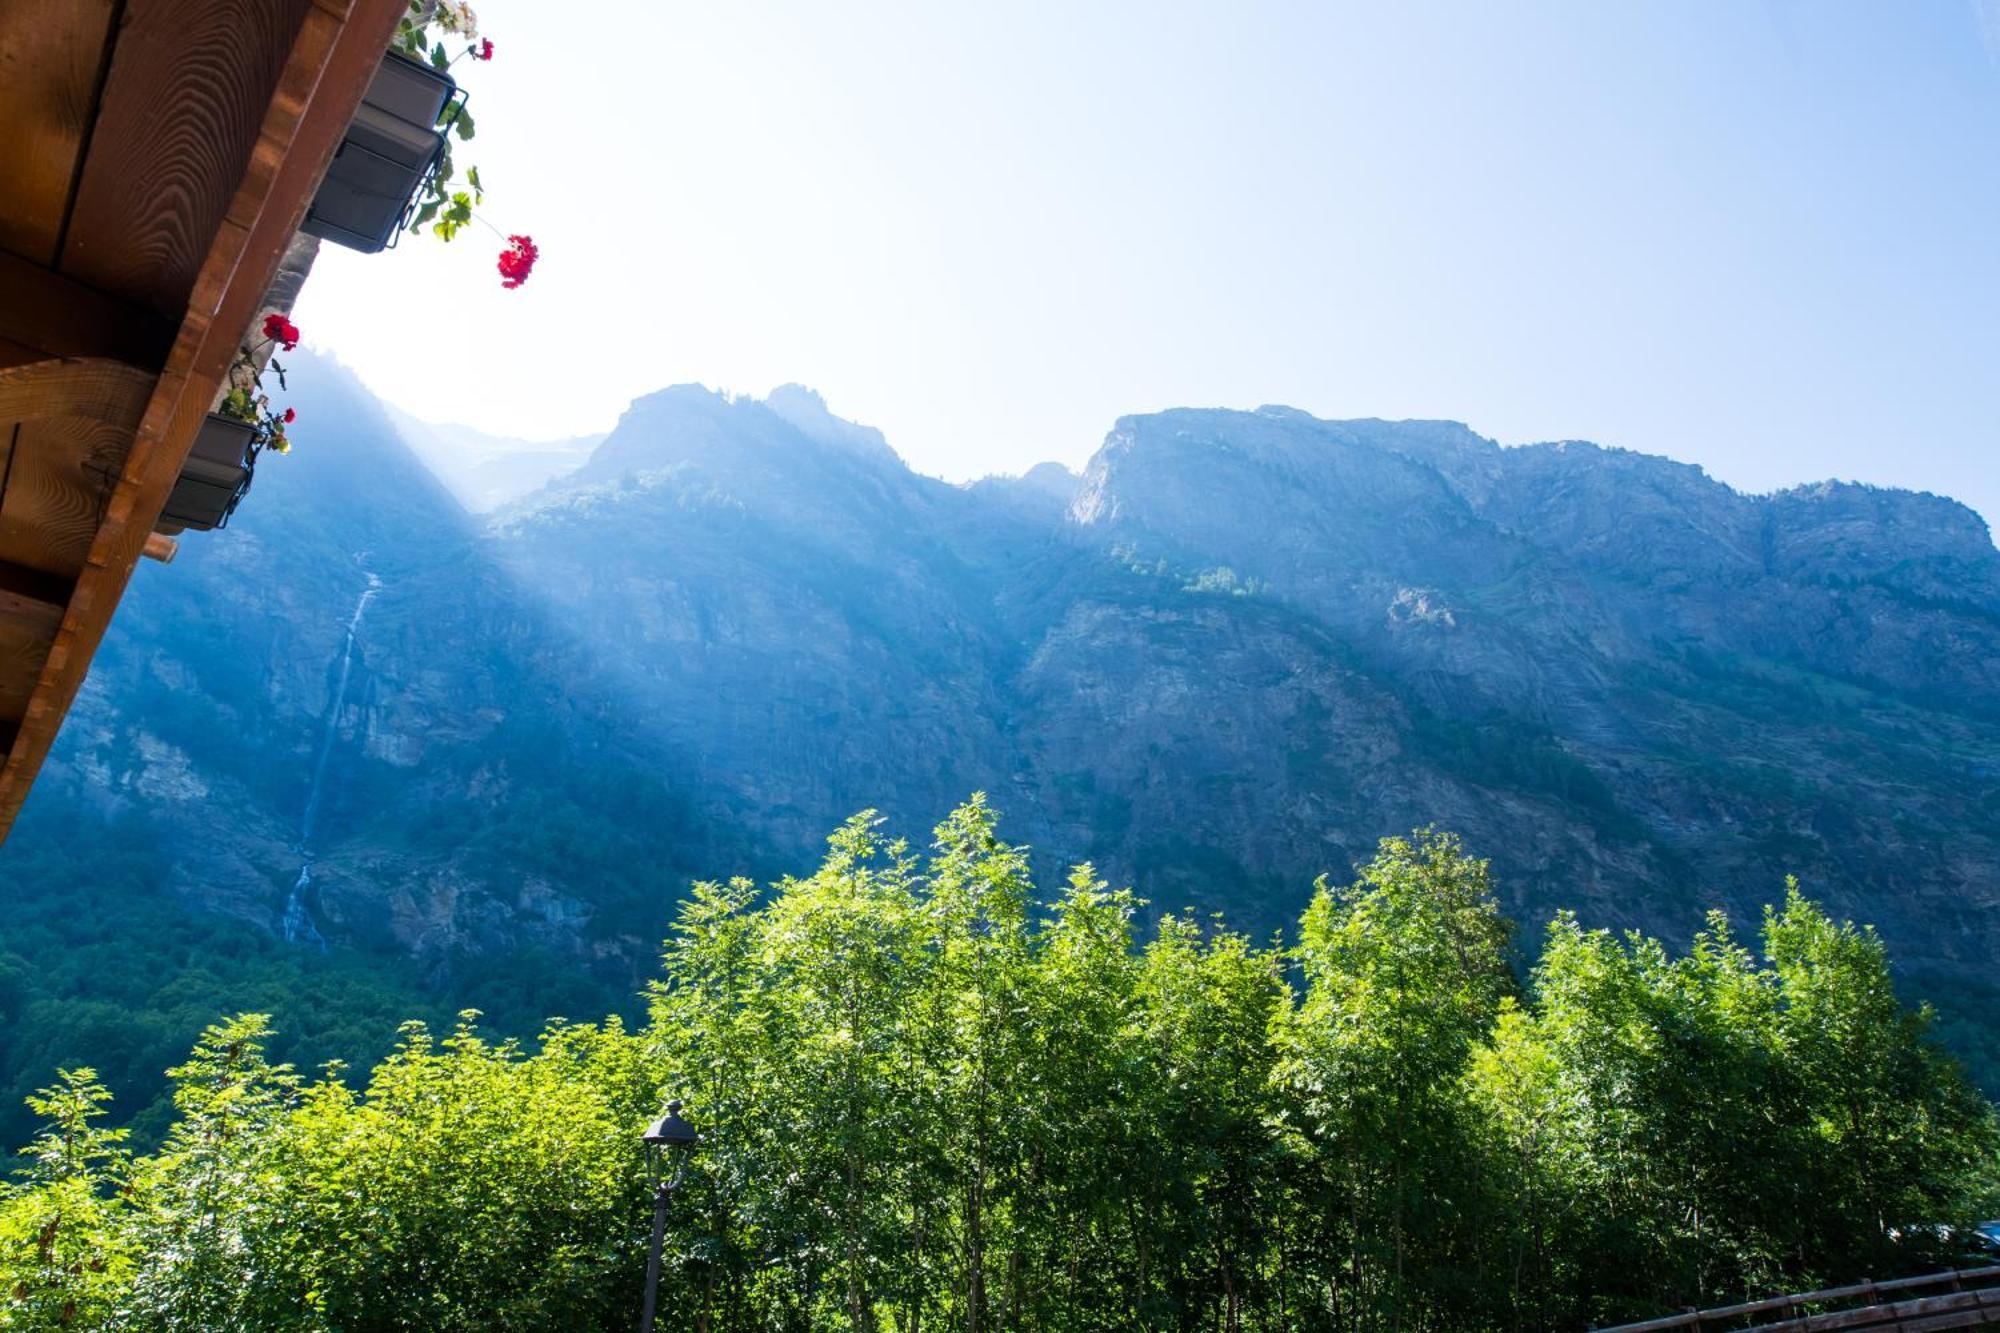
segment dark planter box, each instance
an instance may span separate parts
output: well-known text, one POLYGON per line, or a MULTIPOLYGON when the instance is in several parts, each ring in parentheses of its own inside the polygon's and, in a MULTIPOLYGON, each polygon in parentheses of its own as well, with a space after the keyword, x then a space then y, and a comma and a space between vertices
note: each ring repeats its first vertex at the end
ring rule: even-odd
POLYGON ((314 199, 302 231, 368 254, 387 248, 405 224, 415 194, 444 151, 446 140, 435 124, 457 89, 448 73, 396 52, 387 52, 314 199))
POLYGON ((250 424, 212 413, 205 420, 161 515, 161 522, 203 531, 223 526, 249 488, 252 476, 250 450, 258 431, 250 424))
POLYGON ((384 57, 363 100, 365 104, 412 124, 427 128, 435 127, 446 102, 456 89, 455 81, 449 73, 400 52, 390 51, 384 57))

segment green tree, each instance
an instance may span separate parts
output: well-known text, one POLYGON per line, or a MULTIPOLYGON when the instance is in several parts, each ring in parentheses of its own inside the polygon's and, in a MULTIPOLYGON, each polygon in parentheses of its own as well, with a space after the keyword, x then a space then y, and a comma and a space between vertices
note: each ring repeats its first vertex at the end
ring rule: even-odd
POLYGON ((31 1110, 45 1122, 24 1154, 30 1160, 22 1180, 0 1191, 0 1328, 31 1330, 100 1326, 113 1314, 130 1275, 132 1256, 119 1220, 123 1201, 116 1193, 124 1184, 130 1163, 122 1147, 126 1131, 98 1126, 112 1097, 88 1067, 59 1071, 57 1082, 26 1099, 31 1110))
POLYGON ((332 1077, 313 1086, 290 1117, 272 1167, 285 1192, 287 1223, 260 1239, 283 1260, 270 1266, 269 1294, 245 1293, 266 1320, 290 1309, 294 1324, 332 1329, 534 1329, 609 1323, 634 1304, 640 1258, 630 1219, 639 1211, 643 1194, 631 1107, 642 1094, 632 1043, 620 1026, 551 1025, 533 1057, 511 1042, 489 1043, 478 1034, 469 1011, 441 1042, 413 1023, 358 1096, 332 1077))
POLYGON ((1481 1116, 1489 1169, 1506 1206, 1501 1229, 1507 1309, 1518 1324, 1614 1320, 1935 1264, 1954 1258, 1949 1228, 1972 1217, 1995 1155, 1992 1111, 1924 1035, 1924 1015, 1906 1012, 1894 997, 1885 954, 1872 932, 1832 921, 1791 887, 1785 908, 1766 913, 1763 962, 1738 943, 1718 913, 1678 959, 1653 939, 1586 930, 1567 914, 1552 924, 1533 981, 1532 1005, 1506 1009, 1465 1075, 1466 1096, 1481 1116))
POLYGON ((1047 906, 982 797, 942 822, 921 857, 862 815, 838 829, 817 872, 760 889, 747 880, 698 885, 680 908, 643 1030, 550 1020, 533 1046, 483 1036, 470 1011, 442 1036, 413 1021, 363 1079, 334 1064, 310 1083, 270 1056, 270 1024, 251 1013, 211 1026, 171 1074, 176 1114, 160 1150, 130 1159, 95 1073, 72 1069, 28 1100, 41 1122, 20 1179, 0 1189, 0 1328, 122 1330, 624 1330, 637 1306, 651 1210, 637 1131, 672 1096, 701 1129, 671 1201, 662 1326, 711 1333, 1192 1330, 1542 1330, 1935 1265, 1952 1257, 1952 1226, 1993 1205, 1995 1115, 1896 998, 1882 942, 1791 892, 1764 920, 1761 956, 1740 944, 1719 914, 1677 955, 1656 940, 1554 921, 1525 995, 1518 993, 1485 864, 1436 831, 1386 841, 1350 888, 1320 886, 1291 950, 1174 913, 1137 938, 1138 899, 1080 867, 1047 906))
POLYGON ((1025 1032, 1021 1065, 1015 1072, 1025 1183, 1015 1203, 1014 1245, 1025 1273, 1019 1328, 1080 1330, 1132 1328, 1142 1302, 1137 1257, 1144 1229, 1128 1204, 1151 1165, 1156 1109, 1149 1074, 1155 1067, 1141 1012, 1139 959, 1132 926, 1139 904, 1129 890, 1112 890, 1084 865, 1074 871, 1062 896, 1039 924, 1019 1021, 1025 1032))
POLYGON ((911 1248, 906 1263, 904 1325, 926 1306, 936 1304, 969 1333, 1016 1322, 1026 1296, 1023 1251, 1011 1242, 1018 1198, 1041 1185, 1020 1133, 1027 1030, 1021 1021, 1030 974, 1029 906, 1033 892, 1025 853, 998 839, 996 816, 979 793, 938 827, 916 910, 920 952, 912 973, 912 1034, 905 1083, 917 1099, 911 1123, 918 1141, 909 1203, 911 1248), (924 1279, 923 1256, 938 1241, 950 1247, 949 1287, 935 1303, 924 1279))
POLYGON ((160 1153, 141 1162, 134 1174, 135 1218, 132 1241, 141 1257, 131 1300, 136 1322, 145 1327, 230 1330, 262 1327, 243 1308, 242 1293, 269 1280, 262 1222, 288 1208, 271 1169, 285 1112, 296 1104, 301 1081, 289 1065, 269 1063, 264 1052, 271 1031, 265 1014, 245 1014, 206 1028, 187 1061, 169 1071, 177 1118, 160 1153))
POLYGON ((1264 1121, 1274 1060, 1268 1033, 1284 997, 1275 953, 1253 949, 1246 937, 1219 929, 1206 932, 1190 917, 1166 917, 1145 951, 1137 982, 1143 1050, 1145 1154, 1144 1213, 1151 1223, 1141 1237, 1138 1282, 1158 1293, 1139 1310, 1146 1322, 1158 1326, 1243 1328, 1247 1311, 1264 1303, 1270 1214, 1275 1202, 1270 1177, 1276 1150, 1264 1121))
POLYGON ((1797 1187, 1791 1144, 1771 1133, 1796 1104, 1792 1084, 1767 1044, 1776 992, 1718 917, 1678 961, 1654 940, 1585 930, 1566 914, 1551 925, 1534 977, 1532 1010, 1503 1013, 1492 1040, 1470 1065, 1467 1091, 1500 1141, 1499 1168, 1519 1194, 1507 1270, 1513 1311, 1559 1311, 1562 1319, 1635 1317, 1666 1305, 1709 1304, 1760 1280, 1778 1282, 1783 1269, 1778 1219, 1797 1187))
POLYGON ((1513 983, 1508 963, 1510 930, 1490 889, 1487 863, 1468 856, 1453 836, 1430 831, 1386 840, 1352 887, 1336 891, 1322 881, 1303 919, 1297 954, 1305 990, 1275 1030, 1282 1057, 1276 1075, 1286 1097, 1285 1122, 1314 1164, 1304 1195, 1319 1242, 1299 1256, 1335 1325, 1356 1328, 1415 1328, 1465 1305, 1470 1291, 1470 1200, 1479 1168, 1458 1085, 1469 1054, 1487 1035, 1513 983))
POLYGON ((828 860, 811 878, 781 883, 762 926, 758 1004, 766 1055, 758 1111, 773 1121, 763 1176, 775 1186, 765 1219, 772 1255, 793 1283, 782 1298, 795 1319, 840 1320, 855 1330, 878 1327, 877 1304, 896 1284, 884 1260, 904 1235, 899 1178, 914 1136, 912 1070, 901 1054, 923 943, 915 896, 916 861, 902 841, 882 842, 872 812, 852 819, 832 837, 828 860))
POLYGON ((766 1095, 781 1062, 771 1040, 777 1018, 764 964, 763 914, 756 910, 759 894, 752 881, 737 879, 724 884, 698 883, 685 901, 666 945, 664 974, 649 990, 650 1020, 642 1040, 653 1079, 645 1104, 650 1112, 670 1097, 682 1099, 703 1127, 698 1170, 683 1174, 674 1205, 683 1224, 676 1227, 669 1306, 688 1328, 737 1327, 749 1322, 751 1307, 770 1302, 768 1285, 760 1280, 790 1232, 779 1208, 782 1196, 766 1168, 777 1159, 787 1133, 766 1095))
POLYGON ((1994 1161, 1996 1142, 1992 1107, 1969 1085, 1958 1065, 1930 1040, 1931 1012, 1905 1009, 1895 995, 1886 948, 1872 929, 1832 920, 1790 881, 1783 908, 1766 908, 1763 936, 1780 997, 1772 1040, 1801 1085, 1800 1159, 1808 1171, 1797 1203, 1810 1230, 1816 1262, 1830 1274, 1876 1271, 1895 1264, 1948 1261, 1956 1253, 1936 1227, 1965 1227, 1977 1218, 1982 1165, 1994 1161))

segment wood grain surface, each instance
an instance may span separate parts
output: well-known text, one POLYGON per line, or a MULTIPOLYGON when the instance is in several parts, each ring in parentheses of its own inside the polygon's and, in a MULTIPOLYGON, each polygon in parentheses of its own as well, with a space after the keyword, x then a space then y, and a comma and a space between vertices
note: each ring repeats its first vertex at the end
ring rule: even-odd
POLYGON ((245 169, 310 0, 128 0, 60 258, 60 271, 165 315, 180 315, 245 169))
POLYGON ((82 570, 133 433, 134 424, 120 425, 70 418, 20 424, 6 494, 0 498, 0 560, 74 579, 82 570))
POLYGON ((55 264, 63 226, 76 183, 105 65, 117 6, 114 0, 0 0, 0 151, 0 247, 47 266, 55 264))
POLYGON ((0 562, 0 619, 39 634, 45 639, 52 639, 58 629, 71 589, 70 582, 40 572, 0 562))
POLYGON ((73 581, 81 572, 156 377, 136 368, 105 360, 50 360, 0 371, 0 429, 11 442, 4 466, 5 490, 0 492, 0 562, 73 581))
POLYGON ((10 730, 17 730, 29 704, 33 687, 51 645, 51 637, 14 623, 8 618, 0 617, 0 720, 9 724, 10 730))
POLYGON ((116 360, 150 371, 163 366, 177 330, 175 321, 100 292, 70 278, 11 255, 0 253, 0 342, 33 352, 11 363, 62 357, 95 357, 116 360))

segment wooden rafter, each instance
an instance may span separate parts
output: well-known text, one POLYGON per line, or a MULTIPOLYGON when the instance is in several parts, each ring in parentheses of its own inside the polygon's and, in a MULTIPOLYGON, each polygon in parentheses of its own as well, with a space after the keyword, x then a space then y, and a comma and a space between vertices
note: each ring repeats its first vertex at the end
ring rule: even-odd
POLYGON ((10 207, 0 213, 0 248, 49 266, 56 263, 85 145, 93 124, 119 8, 117 0, 65 0, 31 15, 24 3, 0 9, 0 97, 0 177, 10 193, 10 207))
POLYGON ((226 370, 380 61, 407 0, 312 0, 301 20, 240 181, 205 253, 179 326, 56 632, 0 774, 0 838, 4 838, 54 741, 207 412, 218 396, 226 370))
POLYGON ((66 603, 56 590, 46 586, 52 582, 60 586, 60 581, 34 570, 0 561, 0 623, 24 633, 52 641, 60 629, 66 603))
POLYGON ((68 277, 0 250, 0 344, 10 343, 22 349, 17 357, 0 356, 0 365, 56 357, 104 357, 151 369, 163 364, 172 346, 176 331, 173 322, 151 311, 127 303, 68 277))

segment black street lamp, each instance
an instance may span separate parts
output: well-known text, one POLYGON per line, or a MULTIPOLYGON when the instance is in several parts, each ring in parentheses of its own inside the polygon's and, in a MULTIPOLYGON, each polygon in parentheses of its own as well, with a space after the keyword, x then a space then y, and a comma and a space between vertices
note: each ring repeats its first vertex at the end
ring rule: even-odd
POLYGON ((649 1125, 642 1136, 646 1149, 648 1173, 654 1188, 655 1210, 640 1333, 653 1333, 664 1236, 670 1196, 679 1183, 689 1154, 699 1137, 693 1126, 679 1115, 682 1102, 672 1099, 661 1117, 649 1125), (663 1155, 669 1150, 677 1160, 671 1178, 663 1174, 663 1155))

